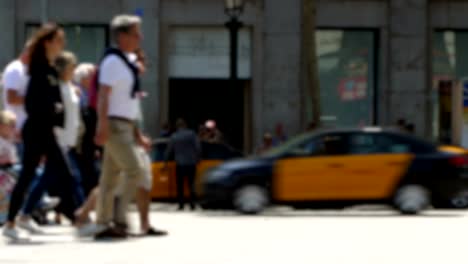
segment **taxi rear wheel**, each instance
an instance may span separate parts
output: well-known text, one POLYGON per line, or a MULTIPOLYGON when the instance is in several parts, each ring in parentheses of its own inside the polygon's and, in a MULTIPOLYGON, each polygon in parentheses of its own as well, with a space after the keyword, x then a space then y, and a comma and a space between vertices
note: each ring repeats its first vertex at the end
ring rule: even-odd
POLYGON ((265 209, 269 202, 269 198, 267 190, 263 187, 259 185, 253 184, 246 184, 239 187, 234 193, 233 202, 235 209, 241 213, 246 214, 257 214, 265 209))
POLYGON ((420 185, 404 185, 397 190, 394 200, 395 206, 402 214, 406 214, 410 215, 417 214, 426 209, 431 203, 430 194, 428 190, 424 187, 420 185))

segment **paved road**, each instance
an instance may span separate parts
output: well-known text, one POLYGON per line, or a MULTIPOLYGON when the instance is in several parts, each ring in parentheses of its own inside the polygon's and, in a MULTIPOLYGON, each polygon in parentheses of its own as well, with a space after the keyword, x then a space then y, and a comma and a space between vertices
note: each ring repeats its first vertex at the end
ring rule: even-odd
POLYGON ((129 263, 134 264, 141 263, 220 264, 242 263, 323 264, 331 263, 362 264, 440 263, 468 263, 468 212, 460 211, 429 211, 424 216, 404 217, 385 209, 357 208, 340 211, 295 211, 284 208, 275 208, 258 217, 238 216, 228 212, 206 213, 175 212, 165 206, 156 205, 152 215, 154 225, 170 230, 170 236, 163 238, 144 238, 134 239, 124 242, 96 242, 89 240, 79 240, 73 237, 71 227, 46 227, 48 235, 34 237, 31 244, 13 246, 0 238, 0 264, 36 263, 43 264, 63 263, 76 264, 93 263, 112 264, 129 263))

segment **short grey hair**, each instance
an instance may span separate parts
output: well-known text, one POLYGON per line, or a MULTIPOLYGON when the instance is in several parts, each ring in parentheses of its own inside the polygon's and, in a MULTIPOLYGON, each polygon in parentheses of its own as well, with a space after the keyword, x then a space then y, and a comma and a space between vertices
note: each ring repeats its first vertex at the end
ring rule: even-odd
POLYGON ((96 68, 94 64, 90 63, 80 63, 77 67, 74 72, 74 80, 77 84, 81 83, 82 80, 91 76, 94 72, 96 68))
POLYGON ((142 21, 140 17, 133 15, 118 15, 113 18, 110 25, 112 38, 116 41, 119 34, 124 33, 128 33, 131 29, 132 27, 143 24, 142 23, 142 21))
POLYGON ((63 74, 68 65, 76 65, 78 61, 76 55, 69 51, 64 51, 58 56, 55 62, 55 65, 59 75, 63 74))

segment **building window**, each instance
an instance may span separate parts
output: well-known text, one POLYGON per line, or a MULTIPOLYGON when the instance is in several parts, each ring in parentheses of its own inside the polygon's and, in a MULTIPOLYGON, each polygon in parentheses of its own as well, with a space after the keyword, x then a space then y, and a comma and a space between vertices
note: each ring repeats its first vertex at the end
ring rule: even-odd
MULTIPOLYGON (((376 96, 376 31, 372 30, 339 30, 335 29, 327 30, 323 29, 316 32, 316 39, 320 86, 321 120, 323 125, 336 127, 351 126, 370 125, 376 122, 375 100, 376 96)), ((311 109, 311 102, 309 101, 306 106, 308 110, 306 119, 311 120, 312 116, 311 109)))
MULTIPOLYGON (((432 118, 433 122, 433 136, 435 140, 441 143, 451 143, 453 134, 452 129, 454 125, 452 113, 452 97, 455 96, 457 98, 462 96, 453 94, 454 89, 459 81, 464 81, 465 83, 468 78, 468 51, 466 47, 468 44, 468 31, 441 30, 433 33, 432 71, 432 84, 433 114, 432 118)), ((461 104, 462 98, 459 99, 461 104)), ((465 115, 465 120, 468 118, 465 115)))
MULTIPOLYGON (((63 25, 66 34, 67 42, 66 49, 75 53, 79 59, 80 62, 98 63, 103 54, 103 53, 109 42, 109 35, 107 25, 91 25, 69 24, 63 25)), ((26 24, 26 39, 40 26, 38 24, 26 24)))

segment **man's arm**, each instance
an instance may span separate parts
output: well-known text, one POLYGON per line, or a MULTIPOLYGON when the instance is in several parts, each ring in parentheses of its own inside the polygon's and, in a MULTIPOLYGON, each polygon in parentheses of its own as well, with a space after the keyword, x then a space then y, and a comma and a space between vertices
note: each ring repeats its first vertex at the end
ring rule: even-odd
POLYGON ((151 151, 152 145, 151 139, 143 133, 141 129, 137 126, 135 128, 135 136, 138 144, 142 147, 147 151, 151 151))
POLYGON ((108 138, 109 132, 108 116, 109 102, 110 95, 112 88, 107 85, 100 85, 99 89, 98 98, 98 121, 95 142, 97 145, 102 146, 105 144, 108 138))
POLYGON ((6 98, 8 103, 12 105, 23 105, 24 103, 24 96, 21 96, 15 89, 11 88, 7 88, 7 95, 6 93, 7 98, 6 98))

